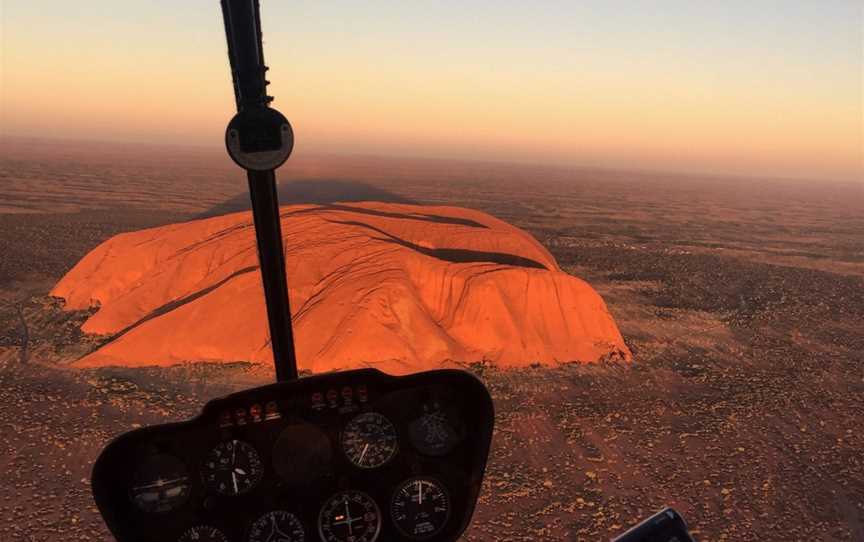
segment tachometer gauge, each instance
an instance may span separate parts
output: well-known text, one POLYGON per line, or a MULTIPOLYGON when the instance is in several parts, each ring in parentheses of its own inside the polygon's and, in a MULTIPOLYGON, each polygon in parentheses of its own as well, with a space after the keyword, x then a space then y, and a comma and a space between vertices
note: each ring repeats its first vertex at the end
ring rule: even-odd
POLYGON ((129 491, 130 499, 139 510, 149 513, 162 513, 175 510, 185 502, 190 494, 191 486, 187 469, 179 459, 171 455, 165 454, 157 454, 143 460, 135 473, 132 485, 129 491))
POLYGON ((177 542, 228 542, 228 538, 218 529, 214 527, 206 525, 199 525, 191 528, 181 535, 177 542))
POLYGON ((208 487, 220 494, 234 496, 248 492, 256 486, 263 476, 263 468, 259 455, 253 446, 243 441, 231 440, 219 444, 208 453, 203 465, 202 472, 204 480, 208 487))
POLYGON ((422 540, 435 536, 445 527, 450 515, 450 504, 448 495, 442 484, 433 479, 424 477, 417 477, 404 482, 396 491, 391 502, 391 517, 398 530, 405 536, 415 540, 422 540))
POLYGON ((264 515, 254 522, 250 529, 248 538, 249 542, 304 542, 305 538, 305 534, 302 525, 296 516, 286 511, 277 510, 264 515))
POLYGON ((380 511, 374 500, 368 495, 359 491, 344 491, 336 494, 326 501, 319 514, 319 532, 321 539, 325 542, 374 542, 378 537, 381 527, 380 511))
POLYGON ((346 425, 342 437, 342 445, 345 455, 355 466, 366 469, 377 468, 388 462, 394 455, 398 448, 398 439, 396 430, 392 423, 381 414, 369 412, 357 415, 346 425))

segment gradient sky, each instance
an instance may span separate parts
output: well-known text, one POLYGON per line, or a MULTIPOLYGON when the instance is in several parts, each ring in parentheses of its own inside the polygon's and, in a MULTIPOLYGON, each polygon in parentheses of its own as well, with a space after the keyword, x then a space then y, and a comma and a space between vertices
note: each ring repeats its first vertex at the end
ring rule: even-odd
MULTIPOLYGON (((669 0, 514 1, 510 0, 412 1, 320 1, 262 0, 265 49, 275 103, 296 128, 298 153, 358 153, 840 179, 864 179, 862 90, 864 17, 861 0, 728 0, 724 2, 669 0)), ((219 145, 233 105, 219 0, 0 0, 2 43, 0 121, 5 135, 219 145)))

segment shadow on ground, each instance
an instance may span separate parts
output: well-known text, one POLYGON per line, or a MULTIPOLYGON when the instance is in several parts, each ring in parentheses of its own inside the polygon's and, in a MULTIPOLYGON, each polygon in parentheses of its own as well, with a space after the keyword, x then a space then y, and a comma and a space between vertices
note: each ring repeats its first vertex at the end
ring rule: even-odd
MULTIPOLYGON (((340 202, 375 201, 390 203, 417 203, 414 201, 362 182, 338 179, 318 180, 301 180, 280 183, 278 189, 279 205, 294 204, 326 204, 340 202)), ((251 206, 248 192, 244 192, 194 217, 196 219, 205 218, 243 211, 250 210, 251 206)))

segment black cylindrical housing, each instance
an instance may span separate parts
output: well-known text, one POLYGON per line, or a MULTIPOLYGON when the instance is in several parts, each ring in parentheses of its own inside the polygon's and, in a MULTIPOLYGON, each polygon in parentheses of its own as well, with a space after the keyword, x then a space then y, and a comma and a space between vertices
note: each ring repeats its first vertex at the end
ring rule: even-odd
POLYGON ((281 226, 274 171, 249 171, 247 174, 252 204, 263 286, 264 290, 276 376, 280 382, 298 378, 285 265, 281 226))
POLYGON ((229 125, 228 135, 237 139, 232 157, 246 168, 251 200, 265 301, 277 381, 295 380, 298 375, 287 283, 276 181, 273 169, 284 161, 293 145, 293 134, 284 117, 267 107, 272 98, 267 95, 260 18, 259 0, 221 0, 238 114, 234 127, 229 125), (252 127, 244 124, 245 120, 252 122, 252 127), (264 164, 260 169, 255 166, 264 164))
POLYGON ((266 92, 267 81, 265 76, 267 69, 264 63, 261 34, 260 17, 260 9, 258 0, 221 0, 222 7, 236 99, 238 111, 252 107, 265 105, 271 101, 266 92))

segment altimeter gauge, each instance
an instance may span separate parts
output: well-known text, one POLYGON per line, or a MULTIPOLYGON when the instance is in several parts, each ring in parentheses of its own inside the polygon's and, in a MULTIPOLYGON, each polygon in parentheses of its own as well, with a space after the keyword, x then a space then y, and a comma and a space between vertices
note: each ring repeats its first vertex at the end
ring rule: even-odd
POLYGON ((408 480, 399 486, 393 496, 391 504, 391 517, 398 530, 407 537, 416 540, 424 540, 434 536, 442 531, 449 519, 451 508, 448 493, 442 484, 436 480, 426 477, 416 477, 408 480))
POLYGON ((398 448, 398 436, 394 425, 383 415, 372 412, 366 412, 358 415, 348 422, 342 434, 342 445, 344 453, 351 463, 360 468, 368 469, 380 467, 389 461, 395 454, 398 448))
POLYGON ((258 453, 251 444, 237 440, 231 440, 219 444, 209 452, 202 466, 202 475, 207 486, 212 490, 223 495, 235 496, 248 492, 256 486, 263 476, 263 467, 258 453))
POLYGON ((381 527, 380 509, 370 496, 360 491, 349 490, 335 494, 326 501, 319 514, 319 532, 322 542, 374 542, 378 537, 381 527))

